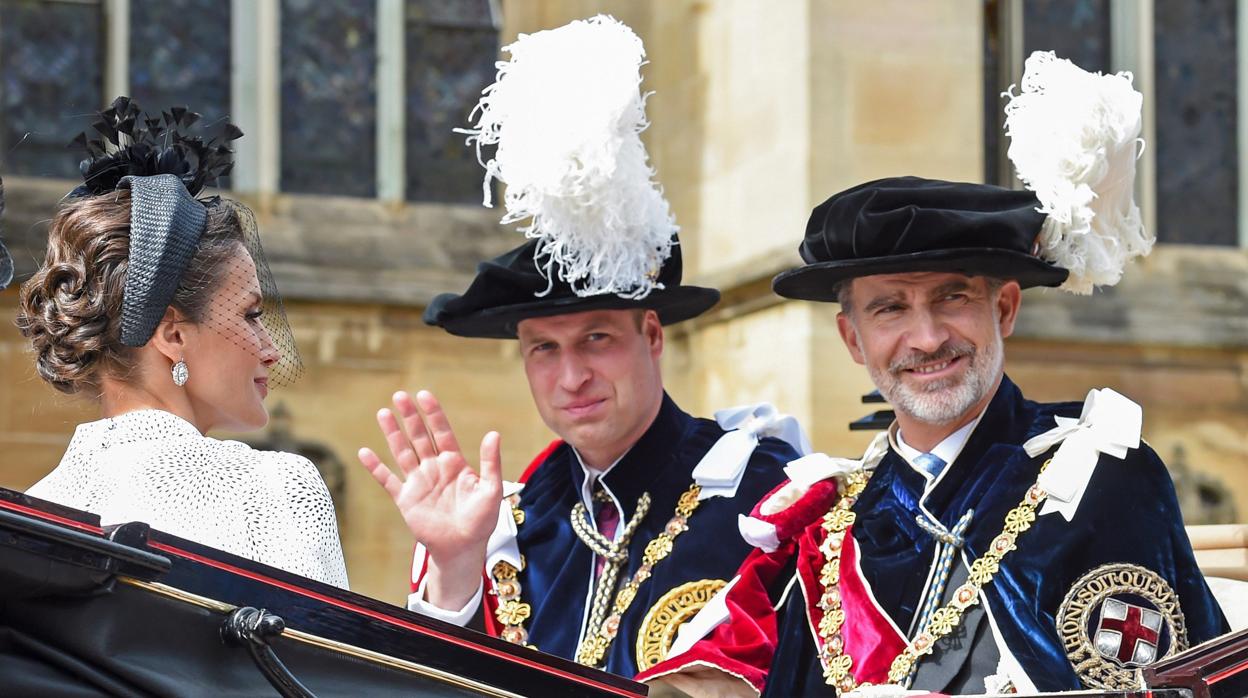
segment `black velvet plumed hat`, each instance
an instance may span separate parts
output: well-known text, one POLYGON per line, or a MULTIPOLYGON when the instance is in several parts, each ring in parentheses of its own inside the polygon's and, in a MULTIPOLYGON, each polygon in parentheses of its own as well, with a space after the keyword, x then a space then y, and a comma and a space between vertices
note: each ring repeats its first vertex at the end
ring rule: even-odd
POLYGON ((483 91, 469 128, 459 129, 478 150, 478 159, 485 168, 484 203, 491 206, 493 179, 506 184, 504 224, 518 223, 528 242, 478 267, 478 274, 464 294, 441 294, 432 301, 424 316, 426 322, 463 337, 515 338, 518 323, 524 319, 606 309, 652 308, 666 325, 703 313, 717 302, 720 294, 712 289, 681 285, 682 261, 675 220, 656 180, 641 135, 648 125, 640 71, 646 57, 641 40, 629 27, 610 17, 601 15, 553 29, 523 35, 502 50, 513 58, 498 64, 497 80, 483 91), (585 65, 597 71, 591 85, 585 83, 585 65))
POLYGON ((1092 74, 1050 52, 1035 52, 1027 58, 1018 94, 1011 88, 1005 110, 1005 130, 1010 142, 1008 155, 1026 192, 987 185, 901 177, 875 180, 837 194, 813 210, 799 251, 806 266, 776 275, 772 288, 782 297, 835 302, 838 285, 848 280, 869 275, 916 272, 951 272, 1016 280, 1022 287, 1057 286, 1070 293, 1083 294, 1118 283, 1128 262, 1150 252, 1155 238, 1146 230, 1134 199, 1135 163, 1143 147, 1141 139, 1142 95, 1133 87, 1130 73, 1092 74))
POLYGON ((710 288, 681 285, 682 262, 679 244, 672 244, 671 255, 662 266, 656 280, 663 288, 655 287, 643 298, 631 298, 612 293, 578 296, 571 286, 553 274, 549 282, 535 262, 538 240, 531 240, 525 244, 478 266, 477 275, 463 294, 443 293, 434 298, 424 313, 424 321, 459 336, 503 339, 515 338, 518 323, 525 319, 583 312, 592 310, 641 308, 656 310, 663 325, 673 324, 699 315, 719 301, 719 292, 710 288))
POLYGON ((773 281, 773 290, 781 296, 806 300, 836 302, 837 287, 844 281, 868 275, 929 271, 952 272, 1017 280, 1022 287, 1061 285, 1069 272, 1037 257, 1037 240, 1047 216, 1037 210, 1040 204, 1034 192, 1007 189, 991 185, 951 182, 913 177, 894 177, 868 182, 832 196, 812 211, 799 252, 806 265, 777 275, 773 281))

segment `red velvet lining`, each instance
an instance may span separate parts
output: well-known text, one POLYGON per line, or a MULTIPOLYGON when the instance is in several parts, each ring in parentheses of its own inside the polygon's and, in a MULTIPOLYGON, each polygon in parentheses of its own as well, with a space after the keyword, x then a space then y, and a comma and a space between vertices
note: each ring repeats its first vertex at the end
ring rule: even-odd
POLYGON ((789 540, 813 523, 819 520, 831 507, 839 497, 836 481, 829 479, 814 483, 798 500, 785 509, 774 514, 766 515, 761 513, 761 506, 789 482, 787 481, 773 490, 756 504, 750 515, 751 517, 771 524, 776 527, 777 539, 781 541, 789 540))
POLYGON ((842 548, 840 574, 841 580, 839 589, 846 618, 842 633, 845 644, 845 650, 854 660, 852 672, 858 682, 886 683, 892 661, 905 649, 907 642, 897 632, 890 620, 877 605, 871 595, 858 567, 858 547, 853 537, 852 525, 846 529, 842 548))
MULTIPOLYGON (((768 589, 775 588, 786 562, 796 555, 796 571, 800 578, 809 621, 814 635, 823 614, 818 605, 824 588, 819 580, 825 560, 819 549, 826 535, 819 521, 837 499, 836 483, 830 480, 817 483, 790 508, 771 516, 761 516, 756 505, 753 516, 777 526, 778 533, 802 520, 806 525, 788 535, 778 535, 782 546, 771 554, 755 549, 741 566, 738 580, 726 597, 729 619, 683 654, 668 659, 638 675, 636 680, 645 681, 698 665, 716 667, 729 674, 745 679, 759 692, 763 691, 778 640, 776 615, 768 589)), ((907 644, 874 600, 858 569, 858 550, 850 526, 845 532, 841 561, 839 590, 846 619, 843 629, 844 651, 854 659, 852 671, 857 682, 886 683, 891 663, 907 644)))
POLYGON ((727 594, 726 603, 729 613, 729 621, 716 627, 708 637, 698 642, 688 651, 664 661, 638 675, 636 680, 643 681, 699 663, 717 667, 728 673, 746 680, 760 693, 763 689, 777 643, 777 619, 767 590, 773 586, 794 552, 794 543, 783 542, 780 548, 770 554, 756 549, 746 558, 738 572, 739 579, 727 594))
POLYGON ((525 469, 517 482, 526 483, 535 471, 549 458, 552 453, 564 443, 562 439, 555 439, 547 445, 547 447, 538 454, 525 469))
MULTIPOLYGON (((871 597, 865 582, 860 575, 857 562, 858 553, 851 526, 846 528, 841 555, 839 591, 845 619, 841 634, 844 643, 843 652, 853 659, 851 671, 858 683, 868 682, 875 684, 887 683, 888 673, 894 658, 904 649, 906 644, 871 597)), ((819 580, 825 559, 819 548, 827 534, 821 527, 810 526, 800 540, 797 569, 803 583, 803 590, 810 590, 805 599, 812 634, 818 636, 817 629, 824 614, 819 605, 824 589, 819 580)))
MULTIPOLYGON (((427 559, 423 565, 422 563, 420 574, 411 579, 411 588, 410 593, 415 593, 417 590, 427 571, 427 559)), ((413 560, 413 568, 414 566, 415 558, 419 550, 418 544, 414 544, 412 556, 413 560)))

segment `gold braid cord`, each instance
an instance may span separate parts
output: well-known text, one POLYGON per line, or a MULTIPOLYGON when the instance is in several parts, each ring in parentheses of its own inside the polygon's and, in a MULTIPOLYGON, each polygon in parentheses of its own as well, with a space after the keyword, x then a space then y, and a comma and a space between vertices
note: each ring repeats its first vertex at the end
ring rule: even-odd
MULTIPOLYGON (((987 552, 972 563, 968 581, 954 591, 952 600, 935 612, 930 620, 893 661, 888 674, 888 682, 900 685, 907 681, 911 670, 921 657, 931 653, 935 643, 958 627, 966 610, 979 602, 979 593, 997 573, 1002 559, 1016 547, 1017 538, 1030 528, 1036 517, 1036 509, 1048 495, 1034 483, 1019 504, 1006 515, 1003 531, 991 543, 987 552)), ((827 535, 820 549, 826 561, 821 571, 820 582, 824 589, 819 605, 824 614, 817 629, 823 644, 819 651, 823 666, 825 682, 843 693, 869 684, 859 684, 852 676, 852 658, 844 652, 844 641, 841 631, 845 621, 839 590, 840 574, 840 558, 846 529, 855 521, 856 514, 850 509, 867 484, 870 474, 861 470, 849 476, 843 496, 824 517, 822 525, 827 535)), ((1040 472, 1049 465, 1046 461, 1040 472)))
MULTIPOLYGON (((637 528, 648 512, 650 505, 650 493, 642 493, 633 515, 616 542, 609 541, 590 524, 584 503, 577 502, 571 511, 570 520, 577 537, 597 556, 604 557, 605 563, 596 581, 586 635, 593 635, 603 624, 612 595, 617 589, 619 574, 629 558, 628 546, 637 528)), ((595 499, 602 501, 611 501, 604 491, 595 494, 595 499)))
POLYGON ((576 661, 587 666, 600 667, 608 649, 617 635, 622 616, 635 600, 639 588, 651 575, 654 566, 669 555, 673 548, 675 538, 688 529, 688 519, 699 506, 700 485, 694 484, 679 498, 674 517, 666 524, 663 531, 646 545, 641 564, 632 576, 616 593, 611 613, 600 625, 587 628, 586 636, 578 650, 576 661))

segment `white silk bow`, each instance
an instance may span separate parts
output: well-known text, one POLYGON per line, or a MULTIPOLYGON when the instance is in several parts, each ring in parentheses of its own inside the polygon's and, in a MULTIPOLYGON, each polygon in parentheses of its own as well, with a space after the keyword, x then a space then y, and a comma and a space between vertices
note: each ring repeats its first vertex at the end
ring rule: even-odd
MULTIPOLYGON (((787 509, 799 500, 815 483, 832 478, 843 479, 852 473, 864 469, 873 469, 888 451, 887 432, 881 432, 872 441, 860 459, 852 459, 828 456, 822 453, 813 453, 790 462, 784 469, 789 481, 760 503, 758 512, 764 516, 773 516, 787 509)), ((766 552, 772 552, 780 546, 776 525, 772 522, 739 513, 738 518, 738 530, 746 542, 766 552)))
POLYGON ((1049 495, 1040 511, 1040 516, 1059 511, 1068 521, 1072 520, 1102 453, 1123 459, 1130 449, 1139 447, 1142 424, 1142 410, 1139 405, 1110 388, 1089 391, 1081 415, 1078 419, 1055 416, 1056 427, 1027 441, 1022 446, 1030 456, 1035 457, 1058 445, 1051 462, 1038 479, 1038 485, 1049 495))
POLYGON ((880 432, 872 441, 861 457, 856 459, 829 456, 822 453, 814 453, 790 462, 784 469, 789 481, 804 491, 817 482, 835 477, 842 478, 857 470, 873 468, 887 452, 888 448, 887 432, 880 432))
POLYGON ((732 498, 735 494, 749 460, 762 437, 773 437, 785 441, 801 455, 810 453, 811 445, 796 418, 780 412, 768 402, 755 405, 741 406, 718 411, 714 415, 720 427, 726 431, 707 452, 693 470, 693 478, 701 486, 700 500, 718 496, 732 498))

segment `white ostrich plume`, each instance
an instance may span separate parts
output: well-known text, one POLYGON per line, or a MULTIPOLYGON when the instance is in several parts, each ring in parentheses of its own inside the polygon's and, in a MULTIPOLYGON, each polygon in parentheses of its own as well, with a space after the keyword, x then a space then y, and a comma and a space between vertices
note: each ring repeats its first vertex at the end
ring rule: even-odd
POLYGON ((1067 60, 1057 58, 1053 52, 1034 52, 1027 58, 1019 95, 1008 92, 1005 127, 1011 141, 1008 153, 1020 179, 1041 201, 1040 211, 1048 216, 1038 240, 1040 257, 1071 271, 1061 289, 1075 293, 1090 294, 1095 286, 1117 284, 1128 261, 1149 252, 1155 239, 1144 228, 1133 194, 1136 160, 1144 144, 1140 138, 1142 95, 1133 88, 1131 73, 1108 75, 1086 72, 1067 60))
POLYGON ((643 298, 660 285, 654 280, 670 253, 677 226, 650 167, 640 134, 647 126, 639 71, 645 56, 643 44, 630 28, 611 17, 600 15, 555 29, 522 36, 504 49, 512 58, 498 63, 496 82, 487 88, 473 112, 474 128, 462 130, 477 147, 479 160, 482 146, 497 145, 496 153, 484 166, 485 206, 491 206, 490 181, 495 178, 506 184, 504 224, 527 220, 519 231, 538 241, 535 263, 553 285, 554 273, 580 296, 614 293, 629 298, 643 298))

